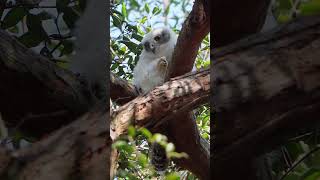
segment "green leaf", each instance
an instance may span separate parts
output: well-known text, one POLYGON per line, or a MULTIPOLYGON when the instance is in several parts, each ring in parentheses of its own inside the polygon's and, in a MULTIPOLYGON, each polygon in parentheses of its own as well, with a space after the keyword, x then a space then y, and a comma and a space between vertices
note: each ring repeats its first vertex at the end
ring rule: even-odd
POLYGON ((147 156, 144 154, 139 154, 138 157, 138 162, 142 167, 146 167, 148 163, 147 156))
POLYGON ((164 14, 165 12, 165 15, 168 15, 170 10, 170 6, 168 6, 165 10, 164 14))
POLYGON ((180 153, 176 152, 169 152, 167 153, 169 158, 179 158, 177 159, 182 158, 188 158, 189 157, 188 154, 184 153, 185 152, 180 153))
POLYGON ((114 26, 120 29, 121 29, 122 25, 122 21, 115 13, 114 15, 113 13, 112 18, 113 22, 112 20, 114 26))
POLYGON ((71 54, 73 51, 74 46, 72 42, 68 40, 63 40, 65 41, 62 41, 63 48, 61 52, 61 55, 60 56, 71 54))
POLYGON ((278 7, 280 11, 287 11, 291 9, 292 5, 290 1, 291 0, 280 0, 278 1, 279 5, 278 7))
POLYGON ((29 14, 28 14, 26 18, 26 24, 28 28, 29 32, 31 32, 33 34, 38 34, 38 37, 39 35, 41 39, 43 39, 47 37, 47 35, 45 31, 42 26, 41 19, 41 17, 37 15, 29 14))
POLYGON ((124 148, 122 147, 127 146, 127 142, 122 140, 118 140, 112 144, 112 147, 117 149, 124 148))
POLYGON ((8 31, 12 32, 13 33, 18 33, 19 31, 19 29, 17 25, 16 25, 14 26, 13 26, 9 28, 8 27, 8 31))
POLYGON ((70 0, 56 0, 56 5, 58 13, 60 13, 64 11, 65 11, 65 10, 68 6, 68 5, 70 2, 70 0))
POLYGON ((143 24, 147 21, 147 17, 145 15, 140 21, 141 24, 143 24))
POLYGON ((285 179, 286 180, 301 180, 299 175, 295 174, 288 174, 285 179))
POLYGON ((32 33, 30 32, 26 32, 26 33, 19 37, 18 40, 22 43, 27 47, 29 48, 32 47, 38 46, 44 39, 44 37, 42 37, 37 34, 32 33))
POLYGON ((63 19, 69 28, 73 29, 77 20, 78 20, 79 16, 75 11, 75 10, 72 9, 74 8, 65 8, 63 12, 64 13, 63 15, 63 19))
POLYGON ((277 20, 281 23, 284 23, 289 21, 290 19, 289 15, 287 14, 281 14, 279 15, 277 20))
POLYGON ((152 138, 152 133, 148 130, 146 128, 142 128, 138 130, 140 131, 138 132, 140 132, 148 139, 152 138))
POLYGON ((23 8, 14 8, 8 12, 4 18, 2 24, 1 23, 1 28, 6 29, 15 25, 23 19, 28 13, 27 9, 23 8))
POLYGON ((318 169, 314 169, 312 168, 308 170, 307 169, 306 173, 304 173, 302 177, 301 178, 301 179, 306 180, 318 180, 320 177, 320 171, 318 169))
POLYGON ((175 149, 175 147, 173 143, 168 143, 166 147, 166 152, 173 152, 175 149))
POLYGON ((118 63, 114 63, 113 65, 112 63, 111 69, 112 71, 118 68, 120 64, 118 63))
POLYGON ((130 41, 124 41, 126 40, 122 41, 118 41, 124 44, 129 48, 131 52, 136 53, 137 53, 137 50, 138 44, 135 43, 130 41))
POLYGON ((144 37, 138 34, 134 33, 133 32, 132 37, 140 42, 140 40, 141 42, 143 38, 144 37))
POLYGON ((152 138, 154 143, 155 142, 156 142, 161 144, 166 143, 167 139, 168 138, 164 135, 157 133, 155 133, 152 138))
POLYGON ((129 126, 128 129, 128 134, 129 136, 134 137, 136 132, 135 133, 135 128, 133 126, 129 126))
POLYGON ((123 1, 122 6, 122 14, 126 19, 128 17, 126 7, 126 5, 123 1))
POLYGON ((156 6, 155 6, 152 11, 152 14, 156 15, 160 13, 161 11, 161 9, 156 6))
POLYGON ((149 5, 146 3, 144 7, 147 13, 151 12, 150 11, 149 5))
POLYGON ((318 0, 314 0, 306 3, 302 3, 299 9, 300 9, 301 14, 305 16, 316 15, 320 13, 320 1, 318 0))
POLYGON ((138 2, 135 0, 130 0, 130 3, 132 7, 139 7, 140 6, 138 2))
POLYGON ((175 173, 171 173, 167 175, 165 179, 168 180, 180 180, 180 175, 179 177, 178 173, 174 172, 175 173))

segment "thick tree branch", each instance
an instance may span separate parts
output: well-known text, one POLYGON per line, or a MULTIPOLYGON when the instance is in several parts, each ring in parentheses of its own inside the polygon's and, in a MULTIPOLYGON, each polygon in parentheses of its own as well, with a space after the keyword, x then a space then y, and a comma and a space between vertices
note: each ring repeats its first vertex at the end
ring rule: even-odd
POLYGON ((122 105, 130 101, 136 97, 138 96, 134 86, 126 81, 118 77, 114 74, 111 71, 110 76, 110 90, 111 88, 110 94, 110 98, 116 103, 122 105))
POLYGON ((210 81, 209 70, 204 70, 195 74, 195 73, 188 74, 177 78, 170 81, 161 86, 157 87, 147 95, 138 97, 130 102, 121 107, 112 115, 111 130, 111 136, 113 140, 117 139, 122 134, 126 133, 128 126, 132 124, 138 127, 147 126, 145 127, 155 128, 166 120, 170 119, 179 113, 188 111, 201 104, 206 102, 210 92, 210 81))
POLYGON ((320 17, 306 17, 266 34, 255 35, 224 48, 213 52, 213 58, 217 60, 212 64, 212 74, 214 86, 213 93, 213 100, 216 112, 216 127, 213 131, 215 137, 213 155, 215 179, 232 179, 236 177, 246 177, 244 170, 251 170, 250 166, 243 167, 244 163, 283 142, 285 137, 314 126, 320 117, 319 95, 320 63, 319 59, 320 37, 320 17), (228 173, 230 168, 237 170, 232 174, 228 173))
POLYGON ((109 113, 106 109, 104 104, 99 104, 94 109, 77 120, 53 133, 46 138, 40 141, 35 143, 31 146, 13 152, 9 152, 1 148, 0 149, 0 175, 1 179, 11 179, 12 173, 15 175, 15 179, 34 180, 42 180, 73 179, 96 180, 106 180, 109 176, 108 172, 109 166, 110 148, 112 142, 108 135, 109 131, 107 124, 109 113))
POLYGON ((84 85, 70 72, 59 67, 54 63, 43 57, 36 54, 24 46, 14 38, 10 36, 7 32, 0 30, 0 82, 2 83, 0 87, 0 110, 3 115, 3 119, 11 126, 15 127, 26 116, 31 114, 34 115, 65 111, 66 113, 59 116, 49 116, 45 118, 33 118, 21 124, 21 128, 32 134, 39 134, 46 133, 71 121, 81 113, 85 112, 94 103, 93 98, 84 85))
MULTIPOLYGON (((170 120, 167 126, 165 124, 162 128, 161 133, 168 135, 170 141, 172 141, 176 146, 178 151, 182 151, 189 154, 190 159, 182 159, 175 161, 179 166, 187 169, 194 173, 201 179, 210 179, 209 144, 200 142, 205 142, 200 136, 194 116, 189 111, 188 115, 183 115, 177 116, 170 120)), ((199 48, 204 37, 209 33, 210 27, 210 14, 211 10, 210 1, 206 0, 196 0, 190 13, 182 26, 174 52, 173 57, 173 62, 170 68, 169 77, 173 77, 182 75, 191 71, 199 48)))
POLYGON ((205 8, 203 2, 205 1, 196 0, 190 13, 182 26, 182 28, 178 37, 177 44, 174 51, 173 58, 173 63, 170 68, 170 72, 169 77, 173 77, 180 76, 187 73, 191 71, 199 48, 204 37, 209 33, 210 29, 210 16, 208 12, 210 7, 205 8))

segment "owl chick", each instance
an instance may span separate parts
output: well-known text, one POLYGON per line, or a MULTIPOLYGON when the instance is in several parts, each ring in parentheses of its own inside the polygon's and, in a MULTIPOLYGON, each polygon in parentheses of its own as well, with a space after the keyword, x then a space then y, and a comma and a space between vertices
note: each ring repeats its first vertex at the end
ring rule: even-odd
MULTIPOLYGON (((141 43, 143 45, 143 49, 138 62, 134 69, 133 76, 133 83, 139 93, 147 93, 154 88, 164 83, 167 71, 170 64, 172 60, 172 56, 177 39, 176 34, 172 30, 167 27, 160 27, 162 28, 157 28, 146 34, 141 43)), ((155 168, 159 172, 164 172, 168 165, 169 160, 166 154, 166 150, 161 145, 157 143, 152 143, 150 149, 150 153, 151 163, 155 168)))
POLYGON ((133 83, 134 85, 140 93, 147 93, 155 87, 164 83, 164 82, 168 67, 171 63, 172 55, 177 39, 176 35, 170 28, 166 27, 160 27, 153 30, 145 35, 141 42, 143 49, 138 62, 134 69, 133 74, 133 83))

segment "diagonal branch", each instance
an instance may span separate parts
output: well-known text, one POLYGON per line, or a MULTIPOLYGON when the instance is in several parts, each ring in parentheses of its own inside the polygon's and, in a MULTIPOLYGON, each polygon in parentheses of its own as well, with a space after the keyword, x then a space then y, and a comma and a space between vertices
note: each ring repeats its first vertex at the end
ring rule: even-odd
POLYGON ((107 169, 109 169, 110 165, 108 158, 111 152, 110 152, 112 140, 108 138, 109 130, 107 124, 109 113, 106 109, 104 103, 97 105, 90 111, 70 124, 59 129, 40 141, 36 142, 32 145, 16 151, 10 152, 0 147, 0 175, 1 179, 8 179, 12 178, 12 174, 14 174, 15 179, 34 180, 48 180, 67 179, 100 180, 104 180, 109 177, 107 169))
POLYGON ((15 126, 19 123, 19 119, 23 119, 27 114, 44 114, 52 112, 57 112, 63 110, 68 112, 59 117, 47 118, 44 122, 42 118, 32 121, 25 122, 21 128, 33 134, 39 134, 46 133, 71 121, 85 111, 94 104, 94 98, 89 92, 87 87, 70 72, 58 66, 44 57, 36 54, 31 50, 28 49, 5 31, 0 30, 0 82, 2 83, 0 87, 0 108, 4 118, 10 126, 15 126))
POLYGON ((216 115, 215 127, 213 131, 215 136, 213 161, 215 161, 214 178, 232 179, 236 177, 246 177, 242 172, 249 171, 252 164, 243 165, 258 156, 282 143, 293 134, 312 128, 320 117, 319 94, 320 84, 318 80, 320 76, 319 70, 320 64, 319 58, 320 38, 320 16, 301 18, 297 21, 282 26, 278 29, 268 33, 255 35, 213 52, 213 56, 216 60, 212 65, 214 74, 213 79, 214 86, 213 93, 213 101, 215 105, 216 115), (231 168, 236 170, 235 174, 230 174, 226 168, 231 168))
POLYGON ((184 75, 166 83, 163 85, 156 88, 147 95, 138 97, 130 102, 120 107, 112 116, 113 118, 111 124, 111 136, 113 140, 117 139, 118 137, 126 132, 129 125, 133 124, 138 127, 149 126, 151 129, 164 122, 162 121, 167 121, 176 115, 190 110, 206 102, 210 92, 210 70, 204 70, 199 72, 184 75))

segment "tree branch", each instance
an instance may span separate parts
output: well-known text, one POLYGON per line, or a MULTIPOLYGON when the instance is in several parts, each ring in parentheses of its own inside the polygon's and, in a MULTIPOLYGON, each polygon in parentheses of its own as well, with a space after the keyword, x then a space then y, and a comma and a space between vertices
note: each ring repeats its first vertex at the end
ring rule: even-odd
POLYGON ((122 105, 132 100, 133 99, 138 96, 134 86, 126 81, 118 77, 113 73, 111 71, 110 76, 110 96, 113 101, 118 104, 122 105))
POLYGON ((169 120, 177 114, 193 109, 194 107, 206 102, 209 95, 210 88, 209 84, 210 84, 209 70, 204 70, 197 73, 188 74, 177 78, 170 81, 161 86, 157 87, 147 95, 138 97, 130 102, 121 107, 112 115, 111 130, 111 136, 113 140, 117 139, 122 134, 126 133, 128 126, 132 124, 138 127, 147 126, 151 128, 155 128, 157 124, 161 123, 165 120, 169 120))
POLYGON ((210 7, 206 7, 206 11, 204 6, 203 1, 197 0, 194 4, 192 10, 185 21, 180 32, 174 52, 173 57, 172 64, 170 68, 170 72, 169 77, 173 77, 180 76, 187 73, 191 71, 199 48, 204 37, 209 33, 210 29, 210 16, 208 12, 210 7))
POLYGON ((33 180, 50 180, 65 179, 72 178, 70 179, 99 180, 104 180, 109 177, 108 170, 110 166, 109 161, 112 140, 108 138, 109 130, 107 127, 109 112, 107 112, 104 104, 99 104, 88 113, 83 116, 79 119, 53 133, 46 138, 27 147, 13 152, 6 151, 0 148, 0 175, 1 179, 9 179, 13 172, 16 179, 33 180))
POLYGON ((34 135, 39 135, 53 130, 73 120, 87 109, 94 104, 94 98, 89 92, 87 87, 83 84, 70 72, 59 67, 55 64, 42 56, 36 54, 24 46, 14 38, 10 36, 7 32, 0 30, 0 82, 2 83, 0 87, 0 108, 3 115, 3 119, 11 126, 15 127, 27 114, 44 114, 63 110, 68 112, 60 116, 49 118, 50 117, 34 119, 23 123, 22 129, 34 135))
POLYGON ((249 169, 247 165, 243 167, 244 163, 284 142, 291 134, 314 126, 320 116, 319 93, 320 63, 319 59, 320 37, 320 17, 307 17, 283 26, 278 29, 268 33, 255 35, 224 48, 213 52, 213 58, 217 60, 212 64, 213 72, 213 83, 215 87, 213 91, 213 100, 216 112, 215 116, 217 120, 213 132, 216 137, 214 141, 215 146, 213 159, 215 163, 214 178, 232 179, 236 177, 246 177, 243 173, 244 168, 249 169), (227 167, 237 170, 232 175, 227 171, 227 167))

